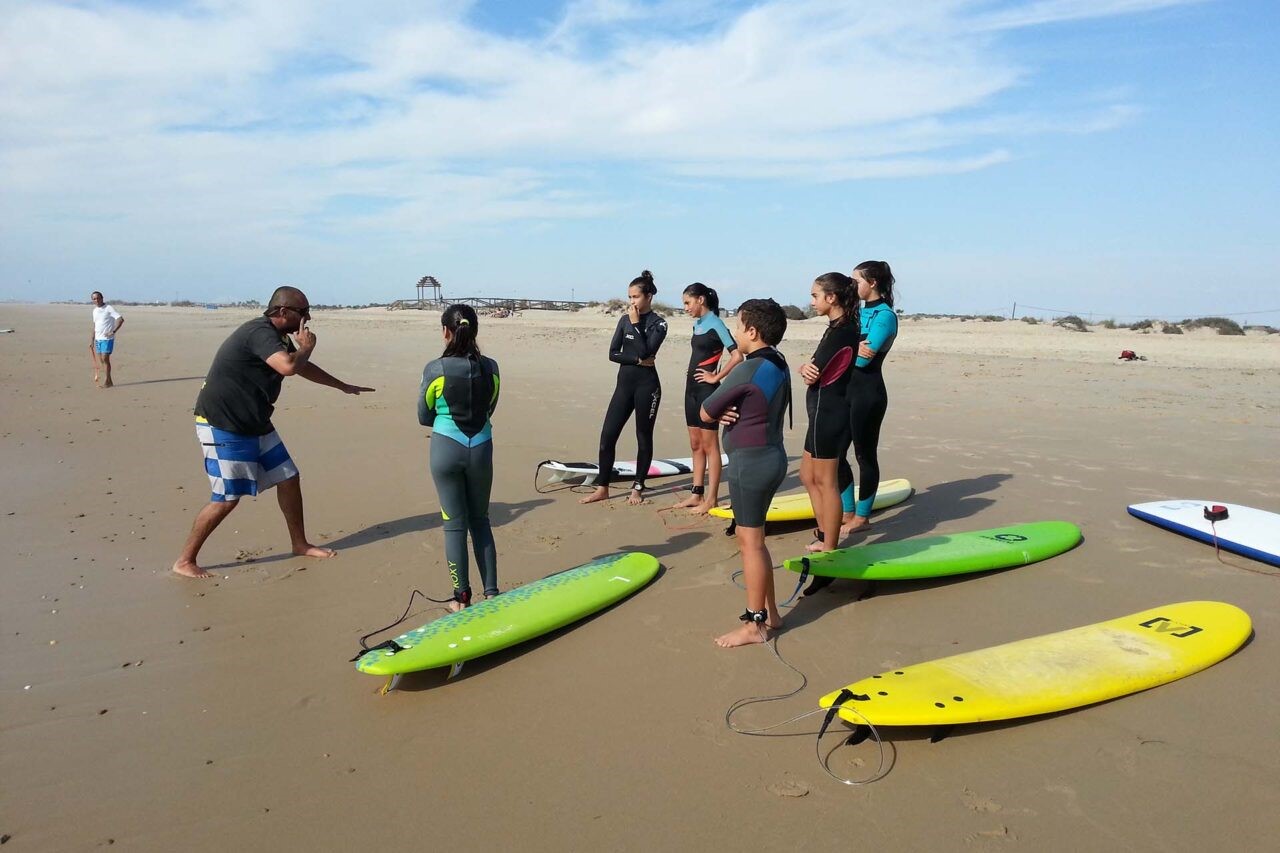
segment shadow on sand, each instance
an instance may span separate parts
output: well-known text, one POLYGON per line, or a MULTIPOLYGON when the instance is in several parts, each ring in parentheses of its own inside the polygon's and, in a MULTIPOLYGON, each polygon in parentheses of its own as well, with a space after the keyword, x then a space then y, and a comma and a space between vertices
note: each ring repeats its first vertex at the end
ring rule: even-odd
POLYGON ((113 383, 113 386, 118 388, 173 382, 179 382, 201 380, 205 379, 204 375, 199 376, 177 377, 170 378, 121 382, 113 383))
MULTIPOLYGON (((442 520, 440 512, 436 511, 374 524, 331 541, 319 543, 338 552, 407 534, 418 533, 439 528, 442 520)), ((516 503, 494 502, 490 504, 490 517, 493 527, 499 528, 519 518, 533 509, 552 502, 548 497, 516 503)), ((261 565, 296 558, 292 553, 281 553, 207 567, 212 570, 261 565)))

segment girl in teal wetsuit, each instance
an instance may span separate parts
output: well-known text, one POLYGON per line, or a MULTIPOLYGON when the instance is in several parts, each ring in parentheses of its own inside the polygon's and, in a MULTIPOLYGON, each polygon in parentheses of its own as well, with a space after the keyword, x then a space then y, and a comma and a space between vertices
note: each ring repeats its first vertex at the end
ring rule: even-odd
POLYGON ((878 441, 888 401, 881 368, 896 338, 898 327, 897 316, 893 309, 895 279, 889 265, 883 261, 865 261, 856 267, 852 275, 863 304, 860 312, 861 336, 855 367, 850 376, 848 390, 851 436, 859 471, 857 499, 855 503, 852 482, 842 495, 845 517, 841 530, 842 536, 867 527, 880 478, 878 459, 878 441))

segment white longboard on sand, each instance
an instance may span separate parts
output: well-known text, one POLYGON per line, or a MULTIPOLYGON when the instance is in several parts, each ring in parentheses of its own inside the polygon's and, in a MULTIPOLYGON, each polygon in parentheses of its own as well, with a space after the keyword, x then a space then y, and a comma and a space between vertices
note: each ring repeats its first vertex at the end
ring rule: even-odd
MULTIPOLYGON (((539 463, 535 478, 544 468, 550 472, 548 484, 564 482, 579 482, 587 485, 595 483, 599 470, 598 464, 587 462, 562 462, 555 460, 546 460, 539 463)), ((663 477, 684 474, 691 474, 693 470, 693 458, 686 457, 674 459, 653 459, 649 467, 647 477, 663 477)), ((614 464, 612 477, 614 481, 629 479, 636 477, 636 460, 614 464)), ((728 456, 722 453, 721 460, 723 465, 728 465, 728 456)))
POLYGON ((1205 500, 1167 500, 1127 506, 1128 512, 1135 517, 1172 531, 1212 545, 1215 537, 1222 549, 1275 566, 1280 567, 1280 514, 1245 506, 1205 500), (1212 523, 1205 516, 1205 509, 1217 506, 1226 507, 1227 517, 1212 523))

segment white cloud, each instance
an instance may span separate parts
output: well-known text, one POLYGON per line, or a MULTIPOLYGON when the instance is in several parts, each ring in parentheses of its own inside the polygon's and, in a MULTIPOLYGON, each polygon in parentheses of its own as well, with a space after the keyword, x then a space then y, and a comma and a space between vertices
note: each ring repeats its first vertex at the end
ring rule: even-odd
POLYGON ((108 3, 19 2, 0 10, 0 181, 7 199, 5 216, 120 217, 133 227, 195 232, 210 228, 306 230, 334 196, 386 197, 394 202, 380 212, 353 217, 354 226, 421 235, 508 219, 597 217, 617 203, 601 180, 591 194, 564 185, 565 164, 636 168, 660 176, 824 182, 971 171, 1003 162, 1026 133, 1090 132, 1125 120, 1132 108, 1119 100, 1098 103, 1063 126, 1051 102, 1037 115, 1001 108, 1000 96, 1028 83, 1028 72, 1001 56, 1000 32, 1071 19, 1129 14, 1179 4, 1184 0, 1050 0, 1000 4, 939 0, 890 5, 827 0, 761 3, 742 9, 715 2, 644 4, 630 0, 574 2, 540 35, 516 36, 477 29, 468 3, 385 3, 373 8, 330 0, 209 0, 176 10, 108 3))

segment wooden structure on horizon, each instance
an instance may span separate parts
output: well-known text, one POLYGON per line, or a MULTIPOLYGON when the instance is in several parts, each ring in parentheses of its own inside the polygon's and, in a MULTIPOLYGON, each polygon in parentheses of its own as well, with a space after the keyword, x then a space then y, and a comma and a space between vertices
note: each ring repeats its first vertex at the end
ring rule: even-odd
POLYGON ((435 277, 428 275, 422 277, 417 283, 417 298, 416 305, 406 300, 399 300, 391 304, 389 308, 414 308, 424 310, 443 310, 448 304, 465 304, 477 309, 504 310, 513 312, 527 310, 546 310, 577 311, 591 303, 567 300, 517 298, 467 297, 444 299, 442 285, 435 277))

